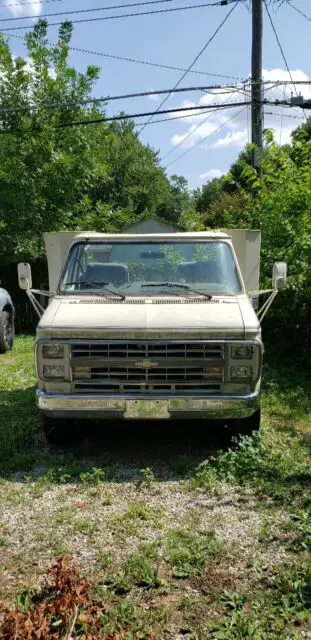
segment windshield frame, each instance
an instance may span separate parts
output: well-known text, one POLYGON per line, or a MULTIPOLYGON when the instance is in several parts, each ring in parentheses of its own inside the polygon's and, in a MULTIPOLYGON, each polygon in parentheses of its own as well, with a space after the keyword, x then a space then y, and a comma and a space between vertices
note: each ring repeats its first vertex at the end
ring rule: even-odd
MULTIPOLYGON (((128 236, 124 238, 102 240, 99 238, 89 238, 73 242, 70 248, 60 274, 56 294, 62 296, 76 296, 89 297, 96 293, 93 289, 87 290, 65 291, 60 288, 73 251, 79 246, 96 244, 109 245, 117 244, 142 245, 146 244, 155 245, 192 244, 196 243, 201 244, 207 244, 214 243, 227 245, 230 248, 233 262, 236 270, 237 279, 240 286, 240 290, 231 294, 224 292, 212 292, 211 295, 217 297, 231 297, 244 294, 246 293, 244 281, 231 238, 179 238, 174 239, 162 238, 153 239, 146 235, 146 239, 133 240, 129 240, 128 236)), ((174 296, 174 291, 150 291, 142 290, 137 292, 129 292, 128 297, 141 297, 145 298, 159 296, 174 296)), ((97 290, 97 295, 105 295, 104 288, 102 292, 97 290)), ((118 289, 114 295, 119 296, 118 289)), ((188 294, 185 289, 185 296, 188 294)))

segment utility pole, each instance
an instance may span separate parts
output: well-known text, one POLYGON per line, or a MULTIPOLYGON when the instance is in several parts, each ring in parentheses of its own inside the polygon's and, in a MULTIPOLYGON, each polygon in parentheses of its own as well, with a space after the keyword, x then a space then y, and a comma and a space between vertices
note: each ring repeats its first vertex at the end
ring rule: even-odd
POLYGON ((254 168, 258 169, 260 165, 263 142, 262 138, 263 128, 263 108, 262 101, 263 97, 262 84, 262 49, 263 27, 263 0, 252 0, 252 69, 251 78, 252 82, 251 89, 251 112, 252 134, 252 142, 256 147, 253 154, 253 164, 254 168))

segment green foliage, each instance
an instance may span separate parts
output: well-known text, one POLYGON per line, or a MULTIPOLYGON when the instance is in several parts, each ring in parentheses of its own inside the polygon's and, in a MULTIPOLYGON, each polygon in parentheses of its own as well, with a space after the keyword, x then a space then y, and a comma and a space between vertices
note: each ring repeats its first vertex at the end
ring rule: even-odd
POLYGON ((146 468, 140 470, 140 477, 136 480, 134 482, 135 486, 137 490, 140 490, 144 488, 149 488, 155 483, 156 479, 153 471, 150 467, 146 467, 146 468))
MULTIPOLYGON (((252 147, 248 145, 233 165, 227 175, 204 185, 200 192, 195 193, 196 210, 195 223, 199 229, 203 221, 204 227, 218 228, 246 228, 261 229, 262 235, 261 266, 261 284, 264 289, 271 287, 272 264, 276 261, 287 261, 289 271, 288 290, 277 299, 265 320, 264 329, 264 336, 270 350, 273 346, 277 354, 310 364, 310 357, 304 346, 311 341, 310 304, 311 290, 311 149, 309 144, 311 119, 294 132, 291 145, 281 147, 276 144, 271 131, 265 131, 265 145, 262 157, 261 169, 259 175, 251 166, 252 147)), ((193 228, 194 221, 185 220, 187 228, 193 228)))
POLYGON ((167 538, 166 555, 166 559, 172 569, 173 576, 176 578, 185 578, 202 573, 206 564, 208 557, 214 557, 220 553, 219 545, 213 532, 201 534, 197 534, 181 529, 175 529, 170 531, 167 538))
POLYGON ((81 483, 87 485, 99 486, 105 481, 106 475, 105 471, 102 469, 95 467, 94 467, 89 471, 80 473, 80 477, 81 483))
POLYGON ((68 127, 65 123, 104 117, 104 103, 93 103, 87 106, 87 100, 91 97, 100 72, 99 67, 89 66, 83 74, 69 65, 68 58, 72 29, 71 23, 65 22, 60 28, 56 46, 50 47, 47 38, 47 22, 41 19, 26 37, 27 59, 13 57, 8 41, 0 35, 0 102, 9 110, 1 112, 1 126, 6 135, 0 136, 0 186, 1 192, 0 215, 0 265, 6 263, 8 258, 18 260, 32 260, 44 255, 42 232, 57 230, 90 230, 112 232, 123 229, 147 215, 159 215, 175 222, 191 206, 191 197, 184 179, 175 175, 169 182, 159 163, 158 153, 149 146, 141 143, 132 122, 123 121, 86 126, 68 127), (58 106, 46 107, 50 103, 58 106))
POLYGON ((310 475, 306 473, 306 469, 311 463, 310 451, 301 436, 279 431, 263 431, 252 436, 245 436, 236 441, 236 446, 224 452, 218 452, 216 457, 202 462, 195 471, 190 481, 190 487, 210 491, 218 491, 219 482, 224 481, 234 484, 248 484, 254 487, 260 500, 266 501, 271 499, 276 503, 285 504, 289 501, 300 506, 307 504, 310 497, 310 475))

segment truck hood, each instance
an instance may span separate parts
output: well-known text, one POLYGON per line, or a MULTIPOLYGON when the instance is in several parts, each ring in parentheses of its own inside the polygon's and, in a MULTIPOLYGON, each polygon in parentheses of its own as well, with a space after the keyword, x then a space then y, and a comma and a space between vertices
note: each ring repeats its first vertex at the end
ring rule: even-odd
POLYGON ((210 301, 204 298, 168 298, 127 299, 123 301, 98 297, 82 298, 56 297, 51 301, 38 326, 38 338, 94 338, 103 339, 175 338, 179 336, 193 338, 228 338, 243 339, 247 337, 257 337, 259 330, 259 322, 247 296, 214 298, 210 301))

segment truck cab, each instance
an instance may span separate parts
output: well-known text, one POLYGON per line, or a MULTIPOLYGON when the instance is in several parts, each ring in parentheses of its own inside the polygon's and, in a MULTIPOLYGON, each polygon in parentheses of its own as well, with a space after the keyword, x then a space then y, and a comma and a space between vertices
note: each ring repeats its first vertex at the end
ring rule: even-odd
MULTIPOLYGON (((251 294, 246 288, 242 271, 252 277, 259 278, 259 249, 251 251, 251 261, 246 260, 246 235, 239 236, 240 262, 237 257, 231 236, 221 231, 166 234, 145 234, 139 235, 84 233, 72 235, 66 259, 58 260, 60 243, 56 236, 46 238, 51 290, 50 301, 39 322, 36 335, 37 403, 43 417, 46 434, 50 440, 59 441, 67 432, 73 419, 123 419, 213 419, 232 424, 238 433, 260 428, 260 389, 263 349, 259 317, 255 310, 258 291, 251 294)), ((28 264, 20 269, 20 282, 30 293, 28 264)), ((273 292, 282 287, 283 280, 278 271, 273 292)))

